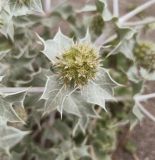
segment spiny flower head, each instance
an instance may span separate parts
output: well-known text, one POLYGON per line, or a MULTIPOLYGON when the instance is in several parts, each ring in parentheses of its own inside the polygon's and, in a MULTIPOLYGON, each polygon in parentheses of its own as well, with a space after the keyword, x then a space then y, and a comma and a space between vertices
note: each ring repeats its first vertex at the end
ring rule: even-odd
POLYGON ((153 44, 150 42, 140 42, 139 44, 138 42, 134 48, 134 54, 136 59, 136 63, 140 66, 146 69, 151 71, 154 70, 155 70, 155 48, 154 44, 153 44))
POLYGON ((63 53, 62 56, 58 57, 58 61, 55 66, 58 72, 66 85, 81 86, 87 84, 89 80, 93 79, 95 77, 99 64, 99 58, 96 52, 98 52, 90 45, 85 43, 83 44, 76 44, 74 45, 63 53))

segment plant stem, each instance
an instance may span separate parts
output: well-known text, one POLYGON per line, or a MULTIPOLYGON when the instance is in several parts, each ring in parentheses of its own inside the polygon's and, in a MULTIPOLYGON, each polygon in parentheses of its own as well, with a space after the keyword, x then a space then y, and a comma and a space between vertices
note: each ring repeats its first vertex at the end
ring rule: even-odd
POLYGON ((148 110, 144 108, 140 103, 141 102, 136 102, 136 103, 139 108, 143 113, 144 114, 153 121, 155 122, 155 116, 153 115, 148 111, 146 111, 148 110))
POLYGON ((155 18, 148 18, 140 21, 130 22, 128 22, 123 24, 123 26, 134 26, 147 24, 155 22, 155 18))
MULTIPOLYGON (((151 6, 155 3, 155 0, 151 0, 139 6, 130 12, 123 16, 119 18, 119 24, 127 26, 125 22, 129 19, 141 12, 151 6)), ((99 46, 103 45, 103 43, 106 39, 108 34, 104 32, 96 39, 95 43, 98 47, 99 46)), ((141 22, 137 22, 138 24, 143 23, 145 24, 145 22, 143 21, 141 22)), ((116 1, 118 0, 113 0, 113 3, 115 3, 116 3, 116 1)), ((116 35, 115 34, 113 35, 112 36, 112 37, 116 35)), ((114 8, 114 4, 113 4, 113 8, 114 8)), ((115 9, 115 13, 116 12, 116 8, 115 9)), ((117 5, 117 3, 115 6, 116 7, 117 5)), ((136 26, 136 21, 135 24, 136 26)))
MULTIPOLYGON (((0 93, 13 93, 17 92, 26 91, 29 93, 40 93, 44 92, 44 89, 46 88, 42 87, 0 87, 0 93)), ((117 102, 118 101, 127 101, 132 100, 132 97, 126 96, 120 96, 115 98, 117 102)), ((110 99, 109 101, 111 101, 110 99)), ((114 101, 113 99, 112 101, 114 101)))
MULTIPOLYGON (((1 87, 0 89, 0 93, 11 93, 20 92, 26 90, 28 91, 26 92, 33 93, 41 93, 43 92, 45 88, 43 87, 1 87)), ((137 95, 134 97, 135 101, 144 101, 148 99, 153 98, 155 97, 155 93, 150 93, 152 94, 141 95, 137 95)), ((126 96, 119 96, 121 97, 116 97, 116 100, 119 101, 127 101, 132 100, 132 97, 126 96)))
POLYGON ((130 12, 123 16, 119 19, 120 24, 122 24, 136 15, 146 9, 153 5, 155 2, 155 0, 152 0, 148 1, 145 3, 139 6, 130 12))
POLYGON ((137 95, 134 97, 135 101, 144 101, 148 99, 155 98, 155 93, 150 93, 152 94, 141 95, 137 95))
POLYGON ((119 17, 119 0, 113 0, 113 14, 115 17, 119 17))
POLYGON ((30 87, 32 88, 28 87, 27 88, 25 87, 3 87, 1 88, 0 89, 0 93, 11 93, 20 92, 25 90, 30 93, 42 93, 44 91, 44 87, 30 87))
POLYGON ((44 5, 44 9, 45 13, 50 13, 52 8, 51 1, 52 0, 45 0, 43 1, 44 5))

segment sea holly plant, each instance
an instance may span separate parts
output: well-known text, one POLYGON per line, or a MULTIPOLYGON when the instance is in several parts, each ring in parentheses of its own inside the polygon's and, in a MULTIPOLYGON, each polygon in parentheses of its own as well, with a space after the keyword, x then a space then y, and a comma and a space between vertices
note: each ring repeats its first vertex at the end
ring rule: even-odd
POLYGON ((128 75, 130 79, 136 82, 136 81, 145 80, 154 80, 154 75, 155 67, 154 69, 155 55, 155 47, 153 43, 154 42, 148 41, 141 40, 141 41, 136 42, 133 48, 133 54, 135 61, 133 67, 132 65, 128 72, 128 75))
POLYGON ((93 105, 98 105, 106 110, 105 102, 109 100, 114 100, 113 93, 113 88, 119 85, 109 76, 108 70, 104 69, 101 65, 101 59, 99 51, 101 49, 92 44, 90 35, 88 30, 85 37, 75 42, 70 38, 66 36, 62 33, 60 28, 53 39, 44 41, 41 37, 40 39, 44 46, 44 50, 42 51, 48 58, 52 62, 53 66, 53 71, 47 81, 44 92, 41 98, 46 100, 44 112, 49 113, 56 109, 61 113, 61 117, 63 111, 79 116, 81 118, 84 116, 88 117, 91 116, 97 116, 95 112, 91 113, 93 105))
POLYGON ((155 76, 154 55, 154 44, 138 35, 147 34, 150 24, 155 21, 154 17, 144 17, 139 14, 152 5, 155 4, 155 0, 150 0, 145 3, 138 6, 133 6, 134 9, 122 15, 120 13, 119 0, 107 1, 109 0, 95 0, 93 4, 89 1, 83 5, 85 8, 76 8, 77 1, 73 1, 75 5, 69 1, 55 1, 57 5, 52 1, 40 0, 0 0, 0 109, 0 159, 5 160, 80 160, 91 160, 116 159, 113 154, 117 151, 118 137, 123 130, 118 127, 125 125, 131 129, 138 122, 135 115, 141 122, 146 115, 155 122, 154 115, 147 110, 142 102, 155 97, 155 93, 145 94, 145 88, 149 88, 147 81, 153 81, 155 76), (131 20, 136 15, 135 21, 131 20), (110 7, 110 2, 113 2, 110 7))

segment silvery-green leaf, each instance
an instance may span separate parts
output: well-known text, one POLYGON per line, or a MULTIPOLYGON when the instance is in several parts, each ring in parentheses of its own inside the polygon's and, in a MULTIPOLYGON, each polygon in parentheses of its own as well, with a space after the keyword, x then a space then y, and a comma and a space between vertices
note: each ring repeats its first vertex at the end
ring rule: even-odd
POLYGON ((88 28, 85 36, 85 37, 79 40, 80 43, 84 43, 89 44, 91 43, 91 38, 90 33, 88 28))
POLYGON ((66 158, 66 154, 59 154, 61 155, 57 156, 55 160, 65 160, 66 158))
POLYGON ((10 6, 11 17, 12 16, 18 16, 25 15, 29 13, 29 9, 26 7, 28 6, 22 5, 17 4, 17 1, 12 1, 14 2, 11 2, 9 6, 10 6))
POLYGON ((9 48, 8 50, 0 51, 0 60, 3 59, 10 50, 9 48))
POLYGON ((3 24, 0 28, 0 32, 7 37, 9 36, 13 41, 14 37, 13 39, 14 35, 14 29, 13 22, 11 17, 7 12, 3 11, 2 10, 0 17, 2 17, 3 23, 3 24))
POLYGON ((144 116, 137 105, 135 103, 135 106, 133 108, 133 112, 136 117, 141 121, 144 117, 144 116))
POLYGON ((68 49, 74 44, 73 39, 70 38, 66 36, 61 32, 60 27, 59 29, 55 36, 53 40, 57 43, 59 48, 59 52, 62 52, 68 49))
POLYGON ((117 86, 118 85, 120 85, 112 79, 109 73, 105 69, 101 68, 100 69, 94 81, 89 82, 89 84, 83 87, 82 92, 81 90, 82 95, 86 100, 87 102, 98 105, 104 108, 105 110, 105 101, 108 100, 115 100, 113 96, 113 88, 117 86))
POLYGON ((21 122, 22 121, 23 122, 21 118, 20 118, 12 107, 13 106, 2 98, 0 96, 0 117, 1 117, 3 118, 0 120, 5 120, 7 123, 7 121, 14 122, 21 122))
POLYGON ((133 37, 136 33, 137 31, 133 28, 129 27, 125 27, 120 24, 118 20, 117 19, 116 26, 118 30, 117 33, 118 31, 119 37, 119 38, 123 40, 123 39, 130 40, 132 37, 133 39, 133 37))
MULTIPOLYGON (((104 20, 106 21, 110 21, 113 17, 113 16, 110 11, 108 7, 108 5, 107 0, 100 0, 100 2, 102 2, 104 7, 103 10, 102 15, 104 20)), ((86 5, 81 9, 76 11, 79 12, 91 12, 96 11, 96 7, 97 6, 88 4, 86 5)))
POLYGON ((18 107, 19 108, 21 107, 24 108, 23 103, 26 93, 25 91, 21 92, 12 94, 8 94, 1 96, 0 97, 0 116, 3 120, 4 118, 7 123, 7 121, 12 122, 18 122, 25 123, 23 119, 25 117, 20 117, 18 112, 17 114, 18 107), (14 104, 14 109, 13 107, 14 104))
POLYGON ((85 98, 85 96, 84 98, 81 94, 81 90, 80 92, 76 92, 71 95, 74 97, 74 100, 78 107, 78 109, 80 112, 81 117, 91 117, 96 118, 100 116, 96 113, 96 112, 94 108, 94 105, 89 105, 91 104, 87 102, 85 98))
POLYGON ((78 124, 81 129, 84 134, 85 132, 89 122, 89 118, 86 116, 85 118, 84 116, 80 118, 78 122, 78 124))
POLYGON ((44 46, 44 50, 42 51, 47 57, 47 58, 53 62, 55 62, 56 58, 57 57, 61 55, 66 49, 68 49, 74 44, 73 39, 72 39, 68 37, 63 34, 62 33, 60 29, 59 29, 54 38, 53 39, 44 41, 41 37, 38 36, 39 40, 40 39, 44 46))
POLYGON ((89 123, 89 118, 90 120, 89 116, 85 115, 85 116, 80 117, 78 120, 75 124, 74 128, 73 129, 73 133, 72 131, 73 136, 75 136, 78 129, 79 129, 85 134, 86 129, 89 123))
POLYGON ((110 21, 113 17, 113 16, 110 11, 108 7, 108 3, 107 0, 99 0, 103 3, 104 7, 102 15, 104 20, 106 21, 110 21))
POLYGON ((119 86, 121 86, 121 84, 117 83, 110 75, 108 70, 104 68, 100 68, 95 79, 95 83, 100 84, 104 89, 104 85, 105 87, 106 85, 112 88, 119 86))
POLYGON ((134 46, 134 42, 131 40, 125 40, 122 45, 121 44, 119 51, 120 49, 120 53, 121 52, 128 58, 132 60, 134 60, 133 50, 134 46))
POLYGON ((113 97, 105 90, 97 84, 91 81, 87 86, 84 86, 81 92, 82 96, 85 98, 88 103, 90 103, 98 105, 105 109, 105 100, 108 99, 113 99, 113 97))
POLYGON ((2 10, 6 10, 7 11, 6 5, 7 7, 8 3, 8 0, 0 0, 0 13, 2 10))
POLYGON ((152 81, 150 80, 155 80, 155 72, 150 72, 145 69, 141 67, 139 71, 141 76, 146 80, 152 81))
POLYGON ((73 91, 66 89, 62 86, 63 87, 58 90, 51 93, 50 94, 49 99, 46 101, 45 112, 47 111, 48 113, 51 109, 52 112, 52 110, 57 108, 57 109, 61 114, 62 115, 63 110, 67 112, 68 113, 74 114, 75 115, 80 116, 80 111, 79 113, 78 107, 73 98, 72 97, 71 92, 73 91))
POLYGON ((30 4, 30 9, 31 7, 32 11, 43 13, 45 12, 43 12, 42 1, 40 0, 32 0, 30 4))
POLYGON ((96 11, 96 6, 91 4, 86 4, 84 7, 76 11, 77 13, 84 12, 89 12, 96 11))
POLYGON ((8 102, 12 103, 15 102, 20 102, 18 101, 23 102, 25 98, 27 92, 26 91, 28 90, 23 90, 25 91, 22 91, 14 93, 5 94, 4 97, 4 99, 8 102))
POLYGON ((90 153, 88 151, 88 146, 83 145, 81 146, 79 147, 81 148, 76 148, 76 150, 74 152, 75 156, 79 159, 82 157, 90 157, 90 153))
POLYGON ((118 22, 117 23, 115 27, 117 30, 117 34, 118 42, 115 46, 110 52, 109 55, 111 55, 116 54, 120 52, 126 56, 128 58, 132 60, 134 60, 133 53, 132 53, 134 45, 134 43, 135 43, 133 39, 132 39, 135 34, 136 34, 136 30, 133 29, 128 27, 124 27, 120 26, 118 22))
POLYGON ((54 63, 56 59, 57 55, 58 57, 60 52, 59 48, 58 43, 57 43, 53 40, 48 40, 44 41, 41 37, 38 36, 41 41, 42 42, 44 46, 44 50, 42 51, 49 60, 54 63))
POLYGON ((58 105, 60 105, 65 95, 64 95, 65 93, 61 90, 65 90, 64 89, 63 85, 57 83, 58 77, 56 76, 52 76, 48 77, 48 80, 47 80, 44 92, 41 98, 42 99, 46 99, 45 107, 44 109, 44 113, 48 113, 56 109, 57 109, 58 105))
POLYGON ((140 79, 139 78, 138 74, 138 70, 136 66, 134 65, 131 67, 130 67, 127 73, 127 75, 129 79, 130 80, 134 82, 138 83, 140 79))
POLYGON ((68 89, 64 86, 63 85, 58 83, 58 81, 59 81, 57 76, 50 76, 52 77, 48 77, 47 84, 46 82, 45 90, 41 98, 44 99, 46 99, 46 102, 44 110, 45 113, 48 113, 56 109, 58 109, 58 110, 61 114, 63 110, 64 110, 69 113, 76 114, 74 115, 80 116, 80 112, 78 111, 78 107, 74 100, 74 98, 72 96, 72 92, 74 92, 74 90, 68 89))
POLYGON ((5 76, 0 76, 0 83, 4 77, 5 76))
POLYGON ((50 93, 54 91, 55 90, 57 90, 61 87, 59 86, 58 88, 58 82, 57 81, 58 77, 56 75, 52 75, 54 76, 47 77, 47 81, 45 87, 45 89, 41 97, 41 99, 48 99, 50 95, 50 93))
POLYGON ((57 88, 50 92, 48 100, 46 101, 45 112, 48 111, 46 112, 50 112, 50 110, 53 110, 61 106, 58 106, 62 104, 61 102, 63 101, 63 100, 66 94, 67 96, 67 93, 65 91, 63 85, 61 88, 57 88))
POLYGON ((1 136, 0 141, 0 148, 8 150, 21 141, 25 135, 27 135, 29 132, 19 130, 10 126, 0 126, 0 138, 1 136))
MULTIPOLYGON (((81 114, 78 108, 79 108, 79 107, 74 99, 75 98, 71 95, 70 95, 66 97, 66 99, 63 104, 63 110, 68 113, 73 114, 80 117, 81 115, 81 114)), ((60 111, 61 113, 61 108, 59 109, 60 111)))
POLYGON ((0 125, 4 125, 3 126, 7 125, 7 121, 5 117, 0 116, 0 125))
POLYGON ((38 12, 43 13, 41 0, 32 0, 29 2, 26 3, 28 4, 24 4, 24 2, 22 2, 20 3, 15 0, 10 0, 9 4, 10 10, 12 16, 20 16, 28 14, 32 14, 34 12, 38 12))

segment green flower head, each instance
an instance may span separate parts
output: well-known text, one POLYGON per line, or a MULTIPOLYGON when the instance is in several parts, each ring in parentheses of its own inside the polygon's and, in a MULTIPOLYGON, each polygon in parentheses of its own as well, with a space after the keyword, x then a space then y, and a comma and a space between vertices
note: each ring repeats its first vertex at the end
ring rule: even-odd
POLYGON ((72 46, 61 55, 63 56, 58 57, 58 61, 55 66, 57 70, 57 73, 60 74, 61 77, 66 85, 80 86, 87 84, 89 80, 94 78, 97 72, 97 71, 99 64, 99 59, 95 49, 93 48, 88 44, 84 43, 85 44, 76 44, 72 46))
POLYGON ((101 68, 100 64, 101 58, 100 60, 99 48, 92 44, 89 32, 88 30, 86 35, 83 39, 79 39, 76 43, 72 39, 62 34, 63 33, 59 30, 53 39, 45 41, 39 37, 42 42, 44 46, 44 50, 42 51, 53 64, 54 68, 54 72, 48 78, 45 88, 44 92, 41 98, 46 100, 45 109, 45 113, 48 113, 56 109, 62 114, 62 110, 66 112, 71 113, 80 117, 80 124, 83 124, 82 117, 97 116, 93 108, 94 105, 98 105, 105 109, 105 101, 110 99, 114 99, 113 94, 113 89, 117 84, 110 76, 107 70, 103 68, 101 68))
POLYGON ((136 60, 137 65, 144 68, 145 69, 146 69, 150 71, 151 71, 155 70, 155 48, 154 44, 153 44, 150 42, 141 42, 137 44, 136 45, 134 48, 134 53, 136 60))

